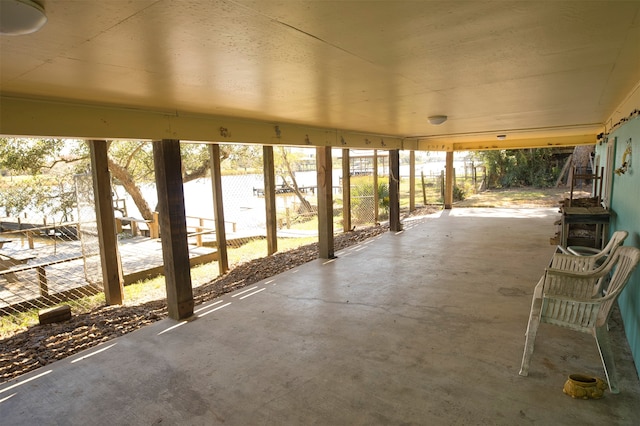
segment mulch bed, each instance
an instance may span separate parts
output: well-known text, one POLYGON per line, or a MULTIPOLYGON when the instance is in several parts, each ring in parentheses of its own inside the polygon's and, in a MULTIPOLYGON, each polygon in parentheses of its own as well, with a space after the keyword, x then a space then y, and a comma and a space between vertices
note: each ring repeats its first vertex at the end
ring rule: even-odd
MULTIPOLYGON (((75 315, 69 320, 61 323, 34 326, 0 341, 0 383, 7 381, 33 370, 128 333, 167 317, 166 301, 161 299, 134 306, 105 306, 88 312, 75 315)), ((289 251, 241 264, 233 268, 230 272, 194 289, 194 296, 196 305, 206 302, 238 289, 255 283, 318 258, 318 244, 314 243, 289 251)), ((334 239, 335 251, 354 245, 387 231, 389 226, 375 226, 336 235, 334 239)), ((439 208, 431 207, 414 212, 412 216, 435 212, 439 208)))

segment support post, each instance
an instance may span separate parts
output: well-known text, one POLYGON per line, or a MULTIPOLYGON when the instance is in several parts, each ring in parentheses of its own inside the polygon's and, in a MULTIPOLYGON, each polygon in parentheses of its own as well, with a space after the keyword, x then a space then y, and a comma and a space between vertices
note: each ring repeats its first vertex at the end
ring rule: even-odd
POLYGON ((452 209, 453 199, 454 173, 453 162, 453 158, 454 154, 453 151, 446 151, 445 182, 444 207, 446 209, 452 209))
POLYGON ((319 243, 319 258, 327 259, 331 259, 335 258, 334 250, 333 227, 333 209, 332 186, 332 169, 331 147, 316 147, 317 176, 317 185, 318 191, 317 195, 318 203, 318 221, 319 243))
POLYGON ((123 279, 121 262, 118 250, 115 221, 113 207, 111 183, 107 157, 108 143, 104 140, 88 140, 90 152, 94 194, 96 215, 104 291, 107 305, 118 305, 123 303, 123 279))
POLYGON ((178 140, 164 139, 153 143, 154 161, 158 199, 159 223, 163 255, 169 317, 178 320, 187 318, 193 315, 194 304, 190 268, 183 186, 181 170, 180 144, 178 140))
POLYGON ((374 208, 374 223, 379 224, 379 205, 378 182, 378 155, 377 150, 374 150, 373 161, 373 186, 374 208))
POLYGON ((212 189, 215 224, 215 230, 219 271, 220 275, 225 274, 229 269, 228 262, 227 245, 224 214, 222 186, 221 181, 220 152, 220 148, 218 144, 211 144, 209 147, 212 189))
POLYGON ((415 172, 416 174, 415 159, 415 151, 411 150, 409 153, 410 157, 409 160, 409 164, 410 172, 409 170, 410 178, 409 176, 410 196, 409 211, 412 212, 416 210, 415 202, 416 192, 415 187, 416 179, 415 172))
POLYGON ((400 172, 399 149, 389 150, 389 219, 390 231, 394 232, 398 232, 402 230, 402 226, 400 220, 400 202, 399 198, 400 186, 400 172))
POLYGON ((351 220, 351 214, 350 171, 350 150, 346 148, 342 150, 342 189, 343 211, 343 232, 347 232, 352 229, 351 220))
MULTIPOLYGON (((265 146, 263 148, 263 162, 264 184, 264 189, 266 216, 266 232, 268 255, 271 255, 277 252, 277 230, 276 209, 275 188, 276 184, 275 177, 275 167, 273 146, 265 146)), ((287 226, 288 224, 288 215, 287 217, 287 226)))

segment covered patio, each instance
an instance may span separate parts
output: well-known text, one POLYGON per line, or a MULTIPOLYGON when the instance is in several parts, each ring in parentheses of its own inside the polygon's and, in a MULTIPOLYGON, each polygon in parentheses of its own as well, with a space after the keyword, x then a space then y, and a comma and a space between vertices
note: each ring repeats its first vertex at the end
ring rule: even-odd
POLYGON ((225 424, 230 425, 283 424, 507 424, 635 424, 640 416, 640 385, 620 321, 615 313, 610 325, 620 377, 621 394, 606 393, 602 400, 574 400, 561 391, 568 374, 577 373, 604 376, 595 343, 589 336, 545 325, 540 328, 529 377, 518 376, 533 288, 555 249, 549 244, 557 209, 458 209, 405 221, 403 232, 389 233, 337 253, 337 259, 320 259, 196 308, 195 318, 188 321, 165 320, 0 385, 0 414, 3 424, 225 424))

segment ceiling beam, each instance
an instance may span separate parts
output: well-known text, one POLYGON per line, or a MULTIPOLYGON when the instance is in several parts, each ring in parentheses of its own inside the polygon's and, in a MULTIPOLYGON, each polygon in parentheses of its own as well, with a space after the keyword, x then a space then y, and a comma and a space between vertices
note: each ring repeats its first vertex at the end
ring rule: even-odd
POLYGON ((267 145, 308 146, 312 147, 325 146, 344 148, 379 149, 416 149, 418 140, 391 136, 314 127, 288 123, 277 123, 221 116, 188 114, 174 111, 156 111, 119 107, 70 103, 59 101, 0 96, 0 135, 11 137, 50 137, 54 138, 151 140, 176 139, 183 141, 229 143, 253 143, 267 145))
POLYGON ((512 139, 458 142, 453 141, 449 142, 440 140, 436 141, 424 140, 419 140, 417 146, 417 150, 424 151, 467 151, 490 150, 515 149, 536 148, 552 148, 582 145, 594 145, 597 141, 596 134, 589 134, 550 136, 530 138, 516 138, 512 139))
POLYGON ((72 103, 52 100, 32 99, 0 95, 0 135, 20 137, 48 137, 57 138, 150 140, 177 139, 183 141, 229 143, 252 143, 266 145, 307 146, 311 147, 328 146, 339 148, 389 150, 393 149, 427 151, 462 151, 556 147, 596 144, 597 129, 581 130, 579 134, 551 133, 543 137, 510 137, 504 140, 489 139, 468 141, 461 141, 455 137, 448 141, 446 137, 430 138, 408 138, 336 129, 322 128, 290 123, 278 123, 222 116, 191 114, 174 111, 157 111, 99 105, 72 103))

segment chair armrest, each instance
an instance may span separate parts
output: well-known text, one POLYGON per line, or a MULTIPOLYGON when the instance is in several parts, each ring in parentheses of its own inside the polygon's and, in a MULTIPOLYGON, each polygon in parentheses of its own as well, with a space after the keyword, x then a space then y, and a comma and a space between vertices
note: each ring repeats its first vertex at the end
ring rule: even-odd
POLYGON ((610 299, 611 297, 604 296, 592 297, 580 297, 565 295, 545 294, 543 298, 576 303, 580 303, 597 304, 610 299))
POLYGON ((582 246, 570 246, 566 248, 567 252, 573 255, 580 256, 593 256, 601 254, 602 250, 590 247, 582 246))
POLYGON ((601 267, 597 269, 590 271, 571 271, 560 269, 552 268, 548 267, 545 272, 549 275, 554 275, 572 278, 579 279, 597 279, 605 275, 609 272, 610 268, 606 268, 601 267))

